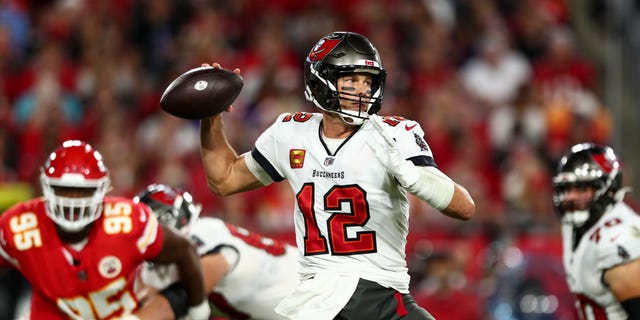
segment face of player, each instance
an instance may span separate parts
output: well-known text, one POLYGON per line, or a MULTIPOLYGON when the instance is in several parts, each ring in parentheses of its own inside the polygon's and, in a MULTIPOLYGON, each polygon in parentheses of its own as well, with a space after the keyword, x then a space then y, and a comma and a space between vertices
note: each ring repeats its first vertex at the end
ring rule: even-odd
MULTIPOLYGON (((56 195, 60 197, 77 199, 90 197, 96 192, 96 188, 63 187, 57 186, 52 188, 56 195)), ((73 232, 65 231, 56 225, 58 234, 62 241, 66 243, 77 243, 88 237, 92 224, 90 224, 79 230, 73 232)), ((84 208, 74 207, 76 208, 66 207, 62 207, 65 216, 70 220, 75 220, 84 213, 84 208)))
POLYGON ((351 73, 339 77, 336 83, 340 98, 340 106, 342 110, 351 110, 355 111, 366 112, 370 99, 372 87, 372 75, 367 73, 351 73))
POLYGON ((90 197, 95 193, 96 189, 94 188, 90 188, 68 187, 63 187, 57 186, 53 188, 57 196, 72 198, 77 198, 90 197))
MULTIPOLYGON (((57 186, 53 188, 56 196, 67 198, 72 198, 76 199, 81 198, 87 198, 92 196, 96 192, 96 188, 90 188, 68 187, 63 187, 57 186)), ((77 208, 73 209, 68 207, 63 207, 65 214, 71 217, 70 220, 74 220, 81 214, 80 209, 82 208, 77 208)))
POLYGON ((586 185, 583 184, 579 185, 568 186, 564 193, 564 202, 567 206, 566 211, 575 211, 588 210, 595 193, 595 189, 593 187, 586 185))

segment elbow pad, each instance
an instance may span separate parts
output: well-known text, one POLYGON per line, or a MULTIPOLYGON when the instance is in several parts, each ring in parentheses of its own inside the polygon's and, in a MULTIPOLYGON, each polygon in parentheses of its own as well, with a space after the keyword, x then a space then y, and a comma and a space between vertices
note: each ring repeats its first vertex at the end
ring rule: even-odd
POLYGON ((416 196, 430 205, 434 208, 441 211, 447 207, 453 197, 455 186, 454 182, 443 173, 434 167, 415 167, 419 170, 416 170, 419 176, 417 180, 406 188, 409 192, 416 196))

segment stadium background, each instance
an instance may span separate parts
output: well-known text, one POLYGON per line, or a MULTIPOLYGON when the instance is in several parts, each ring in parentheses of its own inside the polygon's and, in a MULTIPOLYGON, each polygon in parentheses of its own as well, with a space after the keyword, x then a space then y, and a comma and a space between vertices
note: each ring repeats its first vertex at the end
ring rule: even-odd
MULTIPOLYGON (((338 29, 366 34, 378 48, 388 73, 382 115, 399 115, 420 121, 441 169, 468 188, 477 202, 477 215, 472 222, 458 223, 417 202, 413 207, 407 256, 412 276, 412 292, 418 301, 440 319, 575 319, 563 276, 559 228, 552 205, 550 178, 560 154, 573 143, 588 140, 612 145, 624 162, 625 185, 637 185, 640 180, 638 137, 640 83, 638 1, 572 0, 309 0, 191 0, 187 1, 83 0, 42 1, 0 0, 0 210, 40 193, 37 174, 47 154, 65 138, 85 139, 103 153, 112 175, 113 195, 132 196, 148 183, 159 182, 187 188, 204 206, 204 214, 217 216, 278 239, 294 243, 291 211, 292 195, 286 182, 257 191, 219 199, 208 192, 198 150, 198 123, 174 118, 157 109, 162 90, 175 76, 203 62, 219 62, 226 68, 240 67, 246 83, 233 113, 225 115, 228 138, 239 152, 249 151, 258 134, 282 112, 315 111, 303 97, 302 62, 313 44, 322 36, 338 29)), ((5 278, 0 289, 0 319, 7 319, 25 285, 19 278, 5 278)), ((640 198, 636 189, 627 198, 635 205, 640 198)))

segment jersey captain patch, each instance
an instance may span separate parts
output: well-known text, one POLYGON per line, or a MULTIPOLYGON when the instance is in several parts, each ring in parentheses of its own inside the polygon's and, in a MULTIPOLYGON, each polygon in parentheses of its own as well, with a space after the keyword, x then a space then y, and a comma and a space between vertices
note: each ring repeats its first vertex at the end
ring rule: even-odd
POLYGON ((298 169, 303 167, 306 151, 301 149, 291 149, 289 154, 290 166, 293 169, 298 169))

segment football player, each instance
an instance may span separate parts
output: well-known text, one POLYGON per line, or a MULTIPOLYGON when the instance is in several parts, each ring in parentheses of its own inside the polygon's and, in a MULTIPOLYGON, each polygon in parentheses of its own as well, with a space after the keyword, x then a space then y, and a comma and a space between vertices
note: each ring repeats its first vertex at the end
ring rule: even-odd
MULTIPOLYGON (((213 313, 237 319, 286 319, 273 311, 277 304, 298 285, 297 262, 297 251, 295 247, 262 236, 214 217, 199 217, 201 206, 195 202, 189 193, 180 189, 160 184, 151 184, 134 198, 134 202, 140 202, 150 206, 161 224, 172 227, 189 236, 197 246, 204 278, 205 289, 209 296, 209 300, 215 307, 213 313)), ((142 282, 157 289, 164 289, 178 278, 175 268, 147 263, 141 274, 142 282)))
POLYGON ((431 315, 415 303, 409 292, 409 277, 405 256, 405 248, 409 227, 409 192, 450 217, 462 220, 470 220, 475 212, 475 204, 468 192, 438 169, 432 152, 424 138, 424 132, 417 122, 397 116, 380 116, 386 72, 376 49, 365 36, 351 32, 334 32, 321 38, 307 56, 304 69, 305 93, 307 99, 319 109, 319 113, 284 113, 258 138, 252 151, 239 156, 226 140, 222 113, 200 121, 201 152, 210 191, 222 196, 253 189, 287 179, 295 195, 294 218, 297 245, 300 257, 301 284, 276 309, 290 319, 432 319, 431 315))
POLYGON ((640 247, 640 216, 622 200, 627 189, 622 188, 622 166, 615 153, 610 147, 591 143, 582 143, 574 146, 560 160, 556 174, 553 179, 554 193, 553 202, 562 222, 563 250, 563 261, 569 288, 576 298, 575 306, 581 319, 640 319, 640 247))
MULTIPOLYGON (((69 139, 50 154, 42 169, 40 179, 43 196, 11 207, 0 218, 0 269, 15 268, 28 280, 32 289, 30 319, 112 319, 119 317, 126 319, 138 319, 133 313, 140 308, 140 300, 134 289, 135 272, 145 260, 161 263, 172 263, 177 265, 182 280, 181 285, 161 293, 166 296, 171 308, 167 310, 155 309, 156 313, 146 313, 146 319, 162 319, 168 316, 187 313, 193 319, 208 319, 210 311, 204 293, 198 256, 187 238, 158 223, 150 208, 126 198, 105 196, 111 187, 109 172, 100 153, 87 143, 69 139)), ((168 306, 161 303, 156 306, 168 306)))

